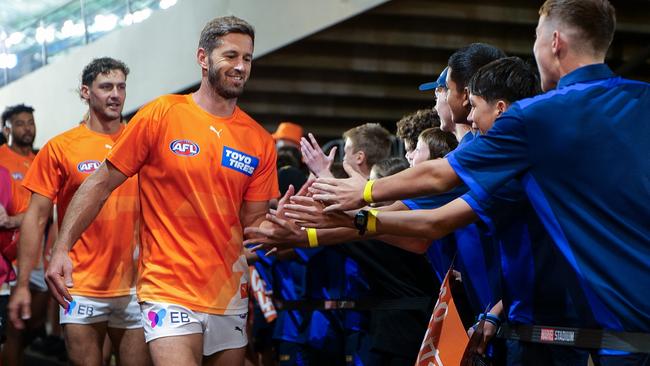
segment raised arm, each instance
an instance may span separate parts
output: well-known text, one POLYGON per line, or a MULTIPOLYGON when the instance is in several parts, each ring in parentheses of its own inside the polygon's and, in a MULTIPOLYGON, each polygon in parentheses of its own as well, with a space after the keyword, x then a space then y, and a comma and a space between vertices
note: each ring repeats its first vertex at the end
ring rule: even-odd
MULTIPOLYGON (((441 207, 430 210, 377 211, 375 214, 376 222, 374 233, 400 236, 424 238, 431 240, 439 239, 457 229, 465 226, 477 220, 478 216, 473 211, 470 205, 461 198, 457 199, 441 207)), ((344 213, 338 211, 326 213, 319 204, 312 199, 301 197, 295 197, 292 204, 287 205, 287 217, 293 219, 300 225, 307 228, 354 227, 353 212, 344 213)), ((372 233, 372 228, 368 231, 372 233)))
POLYGON ((351 174, 350 169, 346 168, 351 177, 346 179, 320 178, 315 182, 312 188, 314 192, 314 199, 330 204, 325 211, 346 210, 357 209, 363 207, 368 203, 364 198, 364 190, 366 198, 372 198, 373 202, 391 201, 421 196, 445 193, 462 182, 446 159, 436 159, 427 161, 393 175, 374 181, 370 188, 366 187, 367 181, 357 174, 351 174))
POLYGON ((109 162, 105 161, 97 170, 82 183, 71 200, 61 224, 58 237, 53 246, 51 260, 46 273, 46 280, 51 291, 56 300, 64 307, 68 303, 64 300, 73 300, 66 288, 73 287, 72 278, 72 264, 68 255, 69 251, 85 230, 92 222, 98 214, 112 191, 122 184, 128 178, 109 162))

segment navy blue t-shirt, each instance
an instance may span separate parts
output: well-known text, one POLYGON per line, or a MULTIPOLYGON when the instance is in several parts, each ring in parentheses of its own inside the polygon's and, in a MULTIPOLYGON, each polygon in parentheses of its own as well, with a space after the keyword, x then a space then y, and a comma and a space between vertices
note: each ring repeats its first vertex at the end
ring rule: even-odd
POLYGON ((514 103, 496 122, 491 130, 466 147, 449 155, 449 162, 461 179, 483 200, 513 178, 519 178, 533 206, 554 242, 577 274, 592 311, 601 325, 607 329, 650 332, 650 269, 650 131, 650 84, 616 77, 605 64, 596 64, 579 68, 560 79, 557 89, 536 97, 514 103))

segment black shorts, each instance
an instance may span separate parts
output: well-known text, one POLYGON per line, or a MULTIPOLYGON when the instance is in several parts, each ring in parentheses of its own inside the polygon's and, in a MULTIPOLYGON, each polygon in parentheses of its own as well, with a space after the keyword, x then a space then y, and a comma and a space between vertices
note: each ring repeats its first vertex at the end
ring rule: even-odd
POLYGON ((4 343, 6 339, 6 332, 8 325, 9 320, 7 308, 9 299, 9 295, 2 295, 0 298, 0 344, 4 343))

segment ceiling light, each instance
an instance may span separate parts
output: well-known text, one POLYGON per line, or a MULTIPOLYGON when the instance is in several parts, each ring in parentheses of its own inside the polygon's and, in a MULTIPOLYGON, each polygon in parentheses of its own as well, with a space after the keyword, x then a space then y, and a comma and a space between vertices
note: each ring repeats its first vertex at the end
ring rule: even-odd
POLYGON ((85 32, 83 23, 81 21, 75 24, 72 20, 66 20, 57 36, 61 39, 65 39, 71 37, 78 37, 84 35, 85 32))
POLYGON ((10 69, 14 68, 17 64, 17 56, 14 54, 0 53, 0 69, 10 69))
POLYGON ((38 43, 42 44, 46 42, 52 42, 54 39, 55 31, 54 27, 50 26, 46 28, 45 28, 41 26, 36 29, 36 33, 35 37, 38 43))
POLYGON ((95 16, 94 21, 92 25, 88 27, 89 32, 93 33, 100 32, 106 32, 114 29, 117 24, 118 20, 117 16, 113 14, 105 15, 100 14, 95 16))
POLYGON ((22 42, 25 37, 24 33, 20 32, 13 32, 6 38, 4 42, 6 47, 9 48, 22 42))
POLYGON ((167 9, 173 6, 177 3, 177 0, 161 0, 159 4, 160 8, 163 9, 167 9))
POLYGON ((144 8, 144 9, 137 11, 133 13, 133 22, 135 23, 139 23, 143 21, 148 18, 151 14, 152 10, 148 8, 144 8))

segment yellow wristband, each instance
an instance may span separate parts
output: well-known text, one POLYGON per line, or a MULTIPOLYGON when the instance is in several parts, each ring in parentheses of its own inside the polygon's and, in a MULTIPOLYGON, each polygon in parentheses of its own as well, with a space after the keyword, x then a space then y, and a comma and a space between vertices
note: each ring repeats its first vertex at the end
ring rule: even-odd
POLYGON ((376 180, 369 180, 366 184, 364 188, 363 197, 365 202, 368 203, 373 203, 372 191, 372 187, 375 181, 376 180))
POLYGON ((379 212, 379 211, 375 209, 370 209, 369 212, 367 224, 367 229, 368 233, 376 233, 377 229, 377 216, 379 212))
POLYGON ((317 247, 318 245, 317 232, 315 228, 307 228, 306 231, 307 231, 309 246, 311 248, 317 247))

